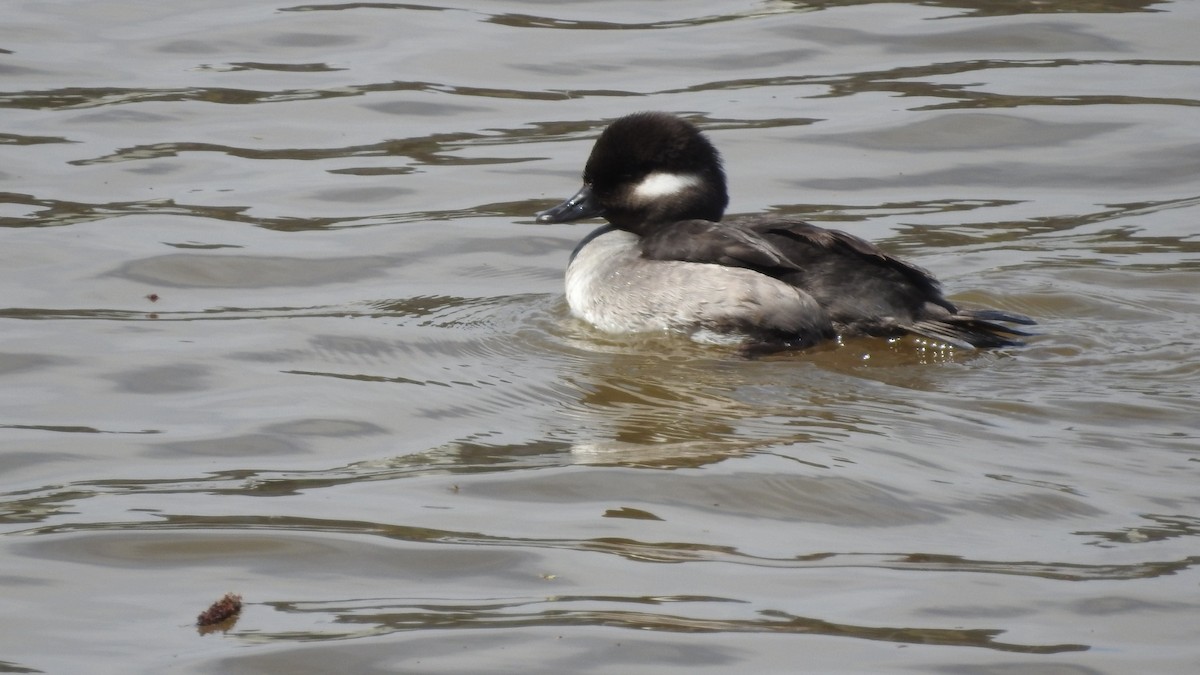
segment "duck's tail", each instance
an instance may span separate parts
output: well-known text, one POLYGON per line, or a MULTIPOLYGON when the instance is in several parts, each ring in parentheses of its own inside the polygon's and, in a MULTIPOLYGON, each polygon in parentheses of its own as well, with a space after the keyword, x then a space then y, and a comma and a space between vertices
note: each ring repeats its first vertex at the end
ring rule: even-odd
POLYGON ((1035 325, 1036 321, 1024 315, 991 309, 960 309, 956 312, 948 316, 918 321, 907 328, 910 332, 955 346, 965 348, 987 348, 1019 346, 1024 344, 1023 338, 1035 334, 1006 324, 1035 325))

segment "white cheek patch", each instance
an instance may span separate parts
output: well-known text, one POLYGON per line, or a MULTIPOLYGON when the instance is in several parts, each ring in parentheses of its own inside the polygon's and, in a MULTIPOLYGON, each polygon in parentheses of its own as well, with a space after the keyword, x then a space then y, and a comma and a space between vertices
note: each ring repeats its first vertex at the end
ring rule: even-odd
POLYGON ((680 174, 661 172, 654 172, 645 177, 633 190, 633 195, 641 199, 650 200, 666 197, 676 194, 686 189, 698 186, 701 182, 698 176, 691 174, 680 174))

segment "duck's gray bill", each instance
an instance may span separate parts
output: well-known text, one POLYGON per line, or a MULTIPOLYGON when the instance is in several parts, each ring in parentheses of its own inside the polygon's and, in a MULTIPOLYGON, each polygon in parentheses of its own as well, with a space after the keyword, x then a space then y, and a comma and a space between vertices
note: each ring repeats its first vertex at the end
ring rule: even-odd
POLYGON ((603 211, 597 202, 589 186, 584 185, 578 192, 562 203, 552 208, 536 213, 536 223, 560 223, 569 222, 601 215, 603 211))

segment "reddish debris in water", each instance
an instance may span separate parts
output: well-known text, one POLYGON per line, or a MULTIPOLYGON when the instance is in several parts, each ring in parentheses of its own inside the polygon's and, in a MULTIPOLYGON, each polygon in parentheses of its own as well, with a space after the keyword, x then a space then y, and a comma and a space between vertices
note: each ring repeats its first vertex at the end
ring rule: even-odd
POLYGON ((199 615, 196 622, 198 626, 205 627, 219 624, 236 617, 242 609, 242 596, 232 593, 227 593, 221 599, 214 603, 204 612, 199 615))
POLYGON ((156 293, 151 293, 144 297, 152 302, 156 302, 159 300, 160 296, 156 293))

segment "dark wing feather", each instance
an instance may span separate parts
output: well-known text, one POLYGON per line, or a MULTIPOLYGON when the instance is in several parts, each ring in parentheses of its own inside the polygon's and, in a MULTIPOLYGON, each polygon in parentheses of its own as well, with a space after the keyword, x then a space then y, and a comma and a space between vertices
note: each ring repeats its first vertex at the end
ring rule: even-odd
POLYGON ((817 227, 801 221, 776 221, 757 219, 749 226, 760 232, 794 264, 805 271, 782 278, 802 287, 821 303, 845 332, 884 335, 911 332, 959 346, 984 348, 1021 345, 1030 333, 1005 324, 1034 325, 1035 321, 1023 315, 996 310, 960 308, 945 298, 935 277, 920 267, 890 255, 869 242, 844 232, 817 227))
POLYGON ((774 276, 799 270, 780 251, 758 232, 732 224, 714 222, 703 220, 687 220, 658 226, 651 232, 641 237, 640 244, 643 257, 655 260, 670 260, 714 264, 752 269, 774 276))
POLYGON ((1018 345, 1030 333, 1002 324, 1013 323, 1028 325, 1036 323, 1027 317, 997 310, 961 310, 943 296, 939 282, 926 270, 890 255, 873 244, 845 232, 818 227, 802 221, 759 217, 716 222, 692 220, 659 226, 640 240, 644 258, 707 263, 751 269, 794 285, 811 295, 828 313, 841 332, 849 334, 894 335, 911 332, 959 346, 992 347, 1018 345))
POLYGON ((843 231, 822 228, 800 220, 779 220, 753 219, 748 222, 751 229, 760 232, 786 254, 795 258, 819 258, 842 265, 853 264, 868 275, 892 283, 900 281, 925 294, 928 301, 931 296, 941 297, 940 284, 934 276, 923 268, 890 255, 872 243, 843 231))

